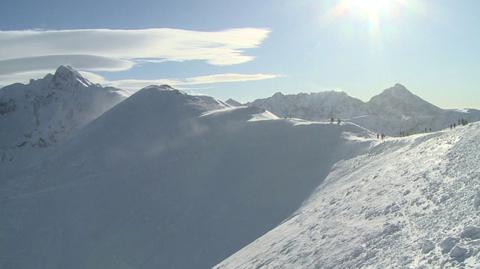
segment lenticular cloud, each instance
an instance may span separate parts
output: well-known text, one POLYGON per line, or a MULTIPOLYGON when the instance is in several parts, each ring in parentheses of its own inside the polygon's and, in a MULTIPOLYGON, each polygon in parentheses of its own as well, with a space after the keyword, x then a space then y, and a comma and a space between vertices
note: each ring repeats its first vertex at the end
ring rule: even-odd
MULTIPOLYGON (((90 62, 96 62, 100 65, 98 69, 117 69, 121 67, 128 69, 129 65, 125 61, 135 61, 135 59, 145 59, 167 61, 178 61, 201 60, 213 65, 230 65, 243 63, 253 60, 253 56, 245 55, 243 50, 258 47, 268 35, 270 30, 255 28, 238 28, 212 32, 162 28, 155 29, 125 30, 99 29, 65 30, 36 30, 14 31, 0 31, 0 63, 6 60, 12 61, 15 59, 52 56, 51 60, 58 59, 59 55, 66 57, 70 55, 76 55, 76 61, 80 61, 79 57, 83 56, 88 57, 90 62), (92 57, 99 57, 96 61, 92 61, 92 57), (119 61, 112 66, 114 60, 119 61), (107 62, 106 59, 114 59, 107 62)), ((3 68, 1 73, 16 72, 3 68)), ((43 62, 48 66, 48 58, 43 58, 43 62)), ((22 60, 16 60, 17 68, 19 63, 28 61, 22 60)))

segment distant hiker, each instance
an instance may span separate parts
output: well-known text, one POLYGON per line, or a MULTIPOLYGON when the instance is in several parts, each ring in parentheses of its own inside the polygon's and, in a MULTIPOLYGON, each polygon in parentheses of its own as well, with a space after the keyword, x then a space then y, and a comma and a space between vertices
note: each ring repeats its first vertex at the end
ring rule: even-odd
POLYGON ((337 120, 337 124, 341 125, 339 124, 341 124, 341 119, 339 117, 337 120))
POLYGON ((381 135, 381 139, 384 140, 386 136, 383 132, 381 135))
POLYGON ((432 128, 429 128, 429 132, 432 132, 432 128))
POLYGON ((333 124, 335 120, 333 117, 330 119, 330 123, 333 124))
POLYGON ((378 140, 380 138, 380 134, 377 133, 376 135, 378 140))

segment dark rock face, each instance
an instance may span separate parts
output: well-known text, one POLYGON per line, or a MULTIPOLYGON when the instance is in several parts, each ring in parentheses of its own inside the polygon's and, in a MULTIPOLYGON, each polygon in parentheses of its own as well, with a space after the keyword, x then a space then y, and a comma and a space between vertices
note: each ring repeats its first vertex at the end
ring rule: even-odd
POLYGON ((0 99, 0 115, 7 114, 7 113, 15 111, 16 107, 15 101, 11 99, 10 99, 7 101, 2 102, 0 99))
POLYGON ((391 235, 400 231, 401 231, 401 226, 397 224, 387 224, 385 225, 384 226, 383 235, 386 236, 391 235))
POLYGON ((422 245, 422 252, 423 254, 427 254, 431 252, 435 247, 435 245, 432 241, 428 240, 426 240, 422 245))
POLYGON ((459 262, 463 262, 467 257, 468 259, 468 249, 465 248, 460 246, 455 246, 450 253, 450 257, 459 262))
POLYGON ((478 210, 480 206, 480 193, 478 193, 474 196, 474 200, 473 205, 474 203, 474 208, 478 210))
POLYGON ((440 244, 441 250, 442 248, 442 253, 447 253, 457 244, 459 240, 458 238, 448 237, 447 238, 443 240, 440 244))
POLYGON ((461 237, 465 239, 473 240, 480 239, 480 227, 472 226, 468 226, 466 227, 465 227, 461 234, 461 237))

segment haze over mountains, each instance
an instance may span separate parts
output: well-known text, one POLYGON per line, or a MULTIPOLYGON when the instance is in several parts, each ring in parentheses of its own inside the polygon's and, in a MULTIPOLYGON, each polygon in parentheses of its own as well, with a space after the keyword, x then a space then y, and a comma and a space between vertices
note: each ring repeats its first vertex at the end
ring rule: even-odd
POLYGON ((330 92, 306 95, 285 96, 280 94, 242 106, 232 100, 224 102, 209 96, 190 95, 166 85, 146 87, 126 98, 121 90, 93 84, 71 68, 62 66, 54 74, 26 85, 16 84, 0 89, 0 123, 2 152, 7 156, 0 168, 0 268, 208 268, 216 265, 220 268, 274 268, 297 267, 353 268, 383 267, 393 264, 403 267, 430 266, 467 266, 480 261, 477 190, 480 178, 478 146, 480 125, 476 123, 450 130, 401 138, 376 139, 375 133, 364 127, 368 124, 385 132, 406 123, 438 123, 438 128, 449 121, 456 122, 458 115, 471 120, 477 111, 464 112, 443 110, 418 98, 399 85, 365 103, 341 93, 330 92), (342 117, 342 124, 329 124, 328 117, 342 117), (298 118, 317 117, 322 123, 298 118), (441 222, 436 219, 439 214, 445 217, 441 222), (445 248, 444 240, 451 242, 445 248), (273 106, 267 110, 261 106, 273 106))

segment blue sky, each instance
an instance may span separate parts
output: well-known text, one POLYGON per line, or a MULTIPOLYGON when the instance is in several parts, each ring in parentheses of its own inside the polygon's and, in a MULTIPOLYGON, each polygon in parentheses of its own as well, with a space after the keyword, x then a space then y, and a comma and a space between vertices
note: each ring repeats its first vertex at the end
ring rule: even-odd
POLYGON ((403 84, 420 96, 442 107, 480 107, 479 81, 480 73, 480 15, 480 2, 472 0, 455 1, 447 0, 312 0, 287 1, 279 0, 245 1, 122 1, 41 1, 3 0, 0 4, 0 39, 4 45, 0 50, 0 81, 5 83, 46 72, 54 65, 63 61, 89 74, 92 79, 118 86, 135 86, 150 82, 170 82, 193 92, 246 101, 268 96, 278 91, 288 93, 342 90, 353 96, 365 100, 398 82, 403 84), (171 28, 166 31, 136 32, 140 29, 171 28), (136 31, 98 32, 94 29, 131 30, 136 31), (59 34, 56 30, 89 29, 85 32, 66 31, 59 34), (245 42, 229 42, 239 35, 245 42), (76 48, 72 50, 72 36, 81 36, 73 43, 76 48), (164 46, 186 48, 182 51, 169 49, 164 46), (90 62, 88 55, 100 56, 90 62), (39 38, 44 38, 44 43, 37 42, 39 38), (56 44, 53 49, 48 42, 56 44), (39 63, 33 68, 31 62, 39 63), (345 1, 350 4, 345 10, 345 1))

